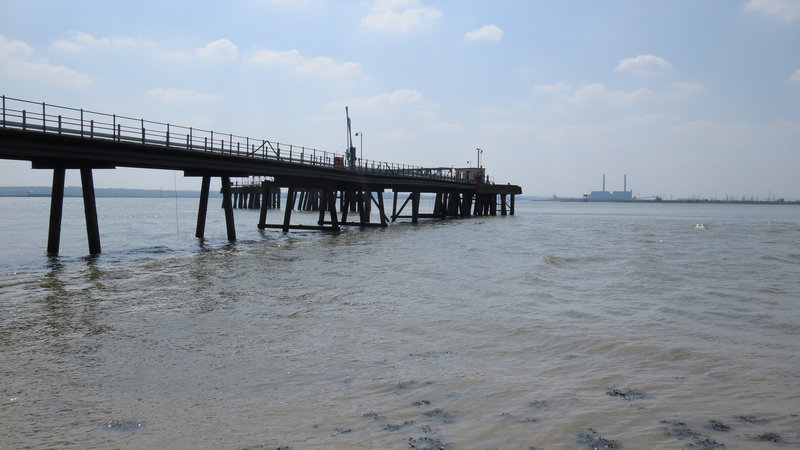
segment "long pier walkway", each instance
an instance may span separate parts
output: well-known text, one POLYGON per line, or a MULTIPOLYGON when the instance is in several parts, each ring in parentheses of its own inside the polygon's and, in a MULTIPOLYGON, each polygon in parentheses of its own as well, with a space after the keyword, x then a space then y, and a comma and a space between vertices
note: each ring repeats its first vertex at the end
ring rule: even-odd
POLYGON ((315 149, 231 134, 35 102, 2 96, 2 124, 0 128, 0 159, 29 160, 33 169, 52 169, 53 173, 47 252, 56 255, 59 249, 65 174, 66 169, 80 170, 90 255, 101 252, 92 170, 125 167, 184 171, 185 176, 202 178, 196 230, 196 237, 204 238, 211 177, 221 178, 227 237, 232 241, 236 239, 234 220, 234 197, 237 187, 232 187, 231 178, 240 177, 261 181, 259 229, 277 228, 287 232, 292 229, 339 230, 343 225, 383 226, 402 218, 416 222, 421 218, 467 217, 473 215, 514 214, 514 196, 522 193, 519 186, 486 183, 485 168, 429 168, 367 160, 347 159, 345 155, 315 149), (291 218, 298 192, 315 194, 319 219, 316 226, 293 224, 291 218), (267 223, 267 211, 280 200, 280 187, 288 191, 282 221, 267 223), (420 213, 420 194, 435 195, 433 211, 420 213), (388 190, 394 192, 391 216, 387 215, 383 193, 388 190), (373 205, 377 210, 378 222, 371 222, 373 205), (350 211, 358 214, 357 220, 350 217, 350 211))

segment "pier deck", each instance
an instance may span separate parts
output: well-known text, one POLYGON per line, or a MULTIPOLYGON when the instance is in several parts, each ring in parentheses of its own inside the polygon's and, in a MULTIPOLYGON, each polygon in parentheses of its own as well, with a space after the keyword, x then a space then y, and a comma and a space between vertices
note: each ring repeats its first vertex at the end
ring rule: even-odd
POLYGON ((228 239, 236 240, 233 211, 238 188, 231 186, 231 177, 266 177, 272 181, 262 181, 258 200, 251 196, 247 206, 260 203, 260 228, 305 229, 309 226, 292 224, 291 217, 297 193, 315 192, 316 208, 320 213, 317 229, 339 230, 341 225, 384 226, 389 222, 408 217, 414 222, 421 218, 466 217, 472 215, 495 214, 499 203, 502 215, 514 213, 514 196, 521 193, 520 186, 477 183, 453 168, 430 168, 366 160, 346 161, 345 155, 265 140, 121 116, 26 101, 3 96, 0 132, 0 158, 30 161, 34 169, 53 169, 48 253, 58 254, 65 169, 79 169, 81 174, 90 254, 101 253, 91 170, 124 167, 183 171, 184 175, 202 177, 201 197, 195 236, 203 238, 211 176, 221 178, 228 239), (276 204, 276 191, 279 187, 287 190, 287 202, 282 223, 269 225, 266 221, 267 210, 276 204), (419 198, 422 193, 435 194, 434 210, 431 214, 419 213, 419 198), (394 192, 393 212, 391 217, 385 213, 383 195, 386 190, 394 192), (372 205, 378 209, 379 223, 370 223, 372 205), (407 193, 407 198, 398 211, 398 196, 407 193), (347 221, 350 211, 358 213, 358 221, 347 221), (400 215, 410 201, 411 215, 400 215))

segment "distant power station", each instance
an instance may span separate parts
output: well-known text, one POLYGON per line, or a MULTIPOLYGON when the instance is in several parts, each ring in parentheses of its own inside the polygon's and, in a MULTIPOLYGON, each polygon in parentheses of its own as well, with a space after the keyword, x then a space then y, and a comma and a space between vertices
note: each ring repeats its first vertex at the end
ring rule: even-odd
POLYGON ((632 191, 627 191, 627 175, 624 175, 623 191, 616 191, 610 192, 606 190, 605 174, 603 174, 603 187, 602 191, 593 191, 589 194, 584 194, 584 201, 632 201, 632 191))

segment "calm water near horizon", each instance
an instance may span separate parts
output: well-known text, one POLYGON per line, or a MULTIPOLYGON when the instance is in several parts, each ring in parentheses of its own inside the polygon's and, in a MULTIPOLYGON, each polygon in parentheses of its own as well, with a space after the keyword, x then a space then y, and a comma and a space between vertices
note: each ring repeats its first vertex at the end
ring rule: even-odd
MULTIPOLYGON (((347 229, 341 233, 257 231, 258 211, 235 210, 238 242, 227 243, 222 210, 210 207, 205 241, 193 238, 197 199, 97 199, 103 254, 88 258, 81 198, 66 198, 60 257, 45 257, 49 198, 0 198, 0 448, 325 448, 580 449, 595 448, 660 449, 800 449, 800 207, 767 205, 570 203, 518 201, 515 216, 397 224, 386 229, 347 229)), ((301 213, 302 221, 315 222, 316 213, 301 213)), ((279 212, 270 211, 270 221, 279 222, 279 212)))

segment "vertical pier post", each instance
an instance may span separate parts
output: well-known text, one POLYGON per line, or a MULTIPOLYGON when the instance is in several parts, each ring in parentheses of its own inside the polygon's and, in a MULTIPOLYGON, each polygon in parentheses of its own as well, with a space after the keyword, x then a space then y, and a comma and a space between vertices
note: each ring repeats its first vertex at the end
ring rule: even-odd
POLYGON ((366 210, 366 198, 365 191, 357 191, 356 196, 357 201, 358 205, 357 206, 359 214, 360 222, 360 226, 363 226, 370 221, 369 220, 368 214, 366 210))
POLYGON ((412 194, 412 223, 418 223, 419 214, 420 192, 415 190, 412 194))
POLYGON ((325 196, 324 201, 320 202, 318 210, 319 212, 318 223, 319 227, 324 225, 325 214, 327 211, 329 204, 328 190, 324 191, 325 196))
POLYGON ((509 210, 510 215, 514 216, 515 204, 515 194, 510 194, 510 212, 509 210))
POLYGON ((210 176, 204 175, 202 179, 198 212, 195 236, 200 239, 204 238, 204 232, 207 215, 207 211, 210 185, 210 176))
POLYGON ((341 210, 341 222, 346 225, 348 213, 349 209, 350 211, 351 195, 352 195, 350 190, 343 190, 342 193, 342 201, 340 206, 341 210))
POLYGON ((324 193, 325 198, 323 201, 327 202, 330 214, 332 225, 333 230, 338 232, 340 229, 339 223, 337 219, 336 202, 336 190, 330 190, 325 192, 324 193))
POLYGON ((59 251, 61 226, 62 218, 64 193, 65 173, 65 168, 61 167, 53 168, 53 180, 51 194, 51 198, 50 217, 47 250, 48 255, 57 255, 59 251))
POLYGON ((506 216, 507 214, 506 194, 502 194, 500 195, 501 199, 501 216, 506 216))
POLYGON ((223 208, 225 212, 228 241, 236 241, 236 236, 234 218, 233 207, 231 197, 231 193, 230 176, 222 176, 221 180, 223 195, 223 208))
POLYGON ((465 213, 467 217, 471 216, 472 212, 472 208, 475 194, 471 192, 465 192, 464 197, 465 195, 465 199, 466 204, 465 213))
POLYGON ((99 231, 96 208, 96 201, 93 183, 92 170, 90 167, 82 167, 80 170, 82 187, 87 234, 90 254, 95 255, 101 253, 101 248, 100 244, 99 231))
POLYGON ((261 205, 260 212, 258 227, 260 229, 266 228, 267 209, 268 209, 272 200, 270 194, 270 189, 267 181, 262 181, 262 186, 263 196, 264 200, 261 205))
POLYGON ((291 217, 291 213, 295 203, 295 187, 289 187, 288 189, 286 205, 285 206, 284 221, 282 229, 283 233, 288 233, 289 231, 291 217))
POLYGON ((397 217, 397 208, 398 192, 395 190, 393 194, 393 207, 392 222, 395 222, 397 217))
POLYGON ((378 199, 377 201, 379 210, 380 220, 381 227, 387 227, 387 222, 388 220, 384 211, 384 207, 383 190, 376 192, 378 199))

